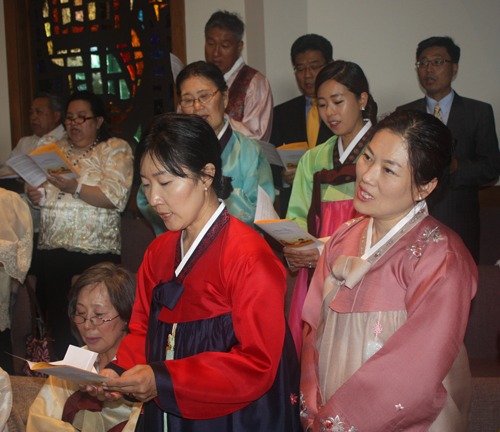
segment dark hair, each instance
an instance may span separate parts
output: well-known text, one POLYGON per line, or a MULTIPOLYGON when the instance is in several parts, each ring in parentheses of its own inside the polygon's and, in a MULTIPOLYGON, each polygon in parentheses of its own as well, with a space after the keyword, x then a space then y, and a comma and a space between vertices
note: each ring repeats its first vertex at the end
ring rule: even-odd
POLYGON ((293 65, 295 65, 297 55, 309 51, 320 51, 324 59, 328 63, 333 60, 333 49, 331 43, 325 38, 319 35, 315 34, 307 34, 298 38, 293 44, 291 48, 291 60, 293 65))
POLYGON ((110 301, 122 320, 127 321, 127 332, 135 298, 136 290, 136 278, 130 271, 120 265, 109 262, 104 262, 95 265, 85 270, 72 286, 69 295, 68 313, 71 318, 76 312, 76 305, 80 293, 85 287, 99 284, 103 284, 106 288, 109 296, 110 301))
POLYGON ((416 52, 416 57, 417 61, 418 61, 423 51, 429 48, 434 47, 444 47, 450 56, 451 61, 454 63, 458 63, 460 58, 460 48, 454 42, 452 38, 447 36, 443 37, 438 37, 434 36, 424 40, 419 43, 416 52))
POLYGON ((374 126, 377 122, 377 117, 378 107, 371 94, 370 94, 368 81, 362 69, 356 63, 340 60, 338 60, 328 64, 320 70, 316 78, 315 85, 316 94, 318 94, 318 90, 321 85, 327 81, 334 80, 343 85, 359 99, 364 91, 368 94, 368 99, 367 104, 363 113, 363 117, 370 119, 374 126))
POLYGON ((220 10, 212 14, 205 26, 205 37, 207 37, 209 31, 214 28, 218 28, 229 31, 233 34, 238 42, 242 41, 245 26, 238 14, 220 10))
POLYGON ((224 199, 228 198, 232 190, 231 179, 222 175, 221 145, 211 126, 202 118, 196 115, 189 115, 173 113, 169 113, 155 117, 152 123, 143 135, 135 156, 136 170, 139 174, 142 162, 148 154, 171 174, 180 177, 188 177, 184 170, 185 168, 193 174, 195 179, 200 179, 203 174, 202 170, 207 163, 212 163, 216 169, 213 178, 212 187, 218 198, 224 199))
POLYGON ((184 81, 193 76, 203 77, 211 81, 216 86, 220 93, 224 93, 228 88, 221 70, 214 64, 203 61, 198 61, 190 64, 183 69, 181 71, 178 75, 176 81, 176 87, 178 96, 181 97, 181 86, 184 81))
POLYGON ((412 186, 420 187, 427 184, 437 177, 440 188, 448 175, 452 156, 452 138, 450 130, 442 122, 432 115, 416 110, 397 110, 380 121, 373 130, 374 135, 382 130, 386 130, 402 138, 407 145, 408 157, 412 178, 412 186))
POLYGON ((40 92, 36 95, 35 99, 38 98, 45 98, 49 99, 49 106, 53 111, 57 111, 61 113, 61 120, 62 120, 65 113, 63 111, 64 107, 63 100, 58 96, 50 93, 44 92, 40 92))
POLYGON ((66 113, 70 103, 74 101, 81 100, 88 102, 90 106, 91 111, 94 117, 102 117, 104 120, 99 130, 98 136, 100 142, 105 141, 110 137, 106 127, 106 112, 104 103, 100 97, 89 91, 85 90, 74 92, 69 98, 66 107, 66 113))

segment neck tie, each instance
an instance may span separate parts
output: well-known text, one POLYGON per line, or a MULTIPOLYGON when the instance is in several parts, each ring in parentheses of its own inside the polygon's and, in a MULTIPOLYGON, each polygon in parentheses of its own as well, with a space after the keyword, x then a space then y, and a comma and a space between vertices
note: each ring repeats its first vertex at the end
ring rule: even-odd
POLYGON ((444 123, 444 121, 440 114, 441 108, 438 103, 436 105, 434 109, 434 116, 442 122, 444 123))
POLYGON ((315 147, 318 138, 320 123, 319 119, 319 115, 317 105, 317 99, 312 99, 312 105, 308 113, 306 126, 307 130, 307 137, 309 149, 315 147))

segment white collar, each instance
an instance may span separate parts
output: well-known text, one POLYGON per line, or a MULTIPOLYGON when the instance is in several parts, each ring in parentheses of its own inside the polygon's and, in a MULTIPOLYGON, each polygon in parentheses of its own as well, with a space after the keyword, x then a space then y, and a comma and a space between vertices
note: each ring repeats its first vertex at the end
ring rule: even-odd
POLYGON ((244 60, 242 56, 240 56, 229 71, 225 74, 224 73, 224 77, 225 81, 229 81, 228 80, 237 69, 239 67, 244 63, 244 60))
POLYGON ((366 237, 366 241, 365 252, 361 259, 366 260, 376 253, 380 249, 397 233, 402 227, 420 211, 427 206, 425 200, 422 200, 415 205, 406 216, 405 216, 381 239, 374 245, 372 247, 373 218, 370 218, 367 231, 366 237))
POLYGON ((42 136, 35 135, 36 138, 42 140, 48 137, 53 137, 59 140, 63 138, 65 134, 65 129, 63 125, 59 124, 58 126, 46 134, 42 136))
POLYGON ((369 120, 364 120, 366 123, 362 129, 358 133, 349 145, 346 150, 343 149, 342 142, 342 137, 339 136, 337 143, 339 152, 339 159, 341 164, 343 164, 354 148, 365 134, 372 125, 371 121, 369 120))
POLYGON ((225 207, 224 200, 219 199, 220 204, 214 213, 208 221, 204 226, 187 252, 185 256, 184 254, 182 238, 184 233, 183 229, 181 236, 181 254, 182 258, 181 262, 175 271, 175 276, 178 277, 183 268, 209 229, 213 224, 219 215, 221 214, 225 207))
POLYGON ((220 140, 227 129, 229 125, 229 123, 225 116, 224 119, 225 126, 224 124, 224 126, 217 136, 220 142, 220 140))

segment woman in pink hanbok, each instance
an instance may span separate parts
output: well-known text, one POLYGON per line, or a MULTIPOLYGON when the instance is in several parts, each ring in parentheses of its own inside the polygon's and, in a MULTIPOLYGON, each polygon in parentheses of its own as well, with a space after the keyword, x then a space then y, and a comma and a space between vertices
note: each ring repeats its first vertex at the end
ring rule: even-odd
POLYGON ((347 222, 337 230, 325 247, 314 276, 303 308, 304 332, 301 386, 301 420, 305 431, 353 431, 365 432, 412 431, 465 432, 471 395, 471 379, 467 355, 463 342, 471 300, 477 290, 477 267, 459 236, 428 214, 426 200, 449 167, 451 159, 451 136, 449 130, 433 116, 415 111, 397 111, 375 126, 374 136, 356 165, 355 209, 366 216, 347 222))

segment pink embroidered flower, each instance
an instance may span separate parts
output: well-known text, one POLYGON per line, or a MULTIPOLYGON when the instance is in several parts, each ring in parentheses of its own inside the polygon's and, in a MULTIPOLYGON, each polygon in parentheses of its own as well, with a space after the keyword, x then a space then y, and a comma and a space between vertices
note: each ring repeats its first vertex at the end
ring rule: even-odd
POLYGON ((400 411, 404 409, 404 408, 401 404, 397 404, 396 406, 395 404, 396 411, 400 411))
POLYGON ((291 397, 291 404, 294 405, 297 401, 297 396, 295 394, 291 394, 290 399, 291 397))

